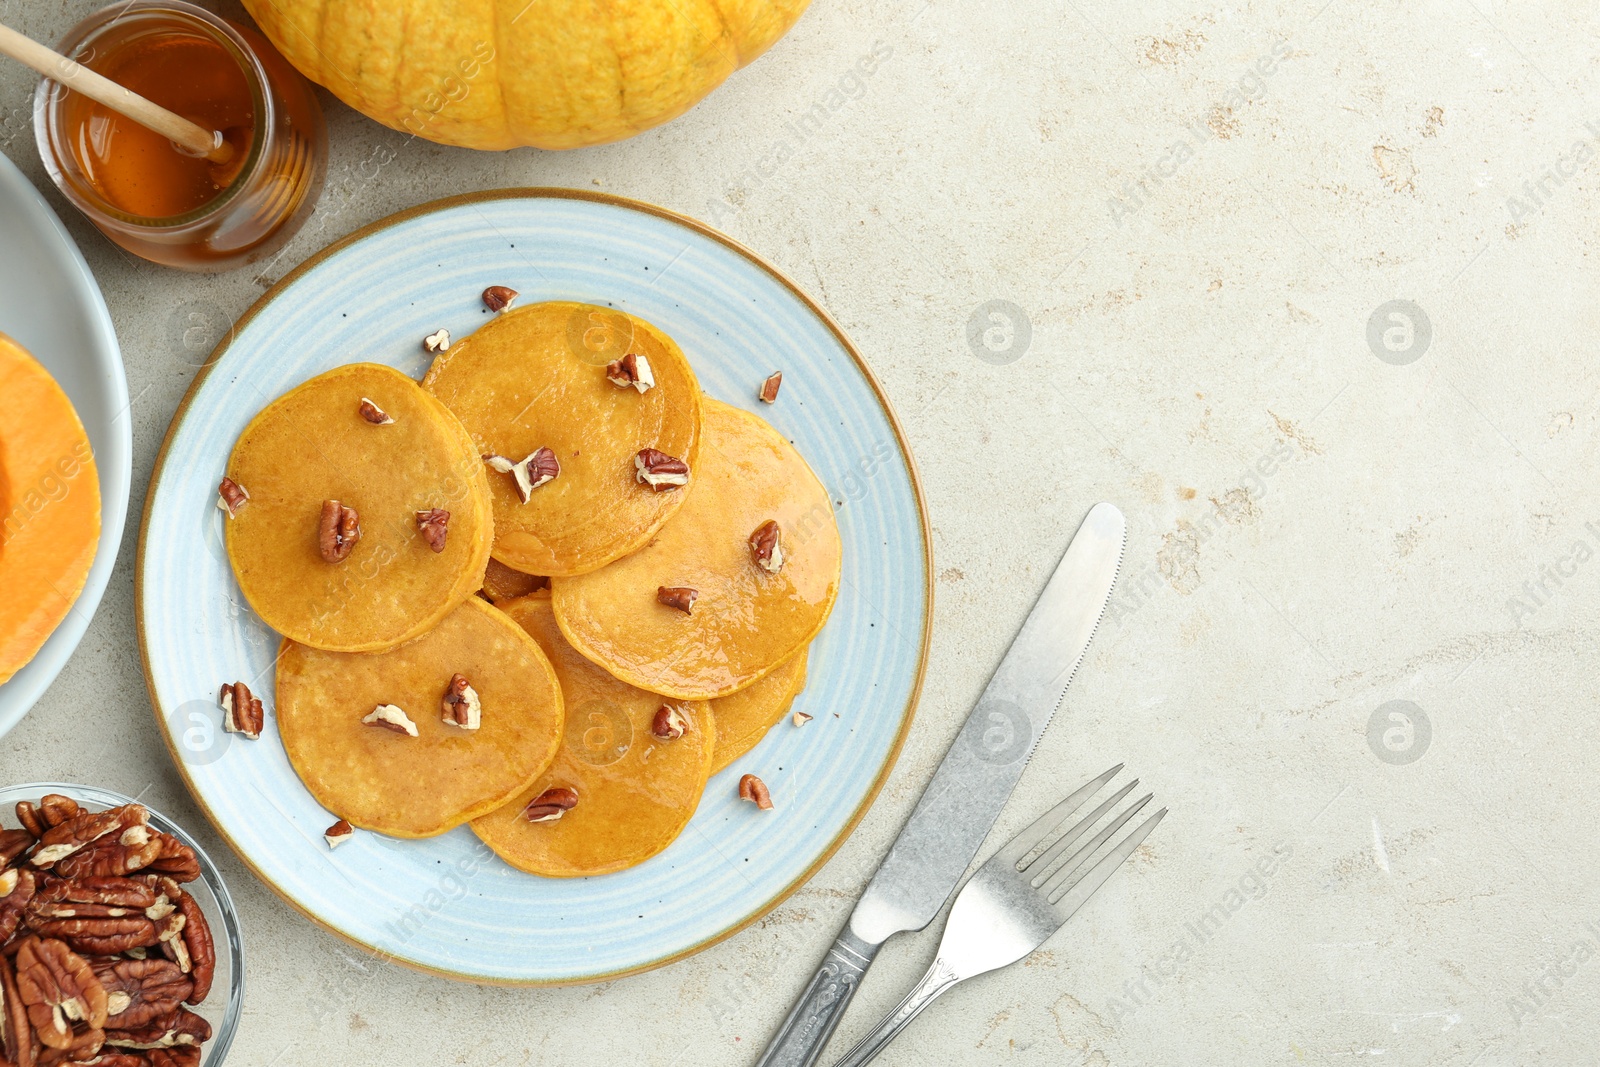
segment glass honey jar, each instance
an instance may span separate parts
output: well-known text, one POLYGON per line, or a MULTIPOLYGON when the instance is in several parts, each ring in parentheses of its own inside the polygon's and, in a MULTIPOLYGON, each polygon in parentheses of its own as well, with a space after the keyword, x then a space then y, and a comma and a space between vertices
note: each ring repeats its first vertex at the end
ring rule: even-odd
POLYGON ((132 0, 104 9, 75 26, 56 47, 65 56, 207 129, 217 130, 235 151, 227 163, 213 163, 52 79, 42 80, 34 97, 34 129, 43 164, 61 192, 115 243, 142 258, 180 269, 211 273, 263 259, 283 245, 310 215, 324 181, 327 154, 326 129, 312 86, 258 33, 181 0, 132 0))

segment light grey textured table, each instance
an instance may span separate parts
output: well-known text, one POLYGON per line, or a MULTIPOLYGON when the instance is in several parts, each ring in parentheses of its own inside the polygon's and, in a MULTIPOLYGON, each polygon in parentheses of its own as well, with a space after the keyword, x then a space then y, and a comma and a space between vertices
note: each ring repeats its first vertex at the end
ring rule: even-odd
MULTIPOLYGON (((75 778, 141 794, 213 842, 247 921, 250 993, 236 1063, 749 1064, 841 922, 1089 504, 1118 501, 1132 527, 1121 596, 1000 827, 1015 830, 1066 786, 1125 758, 1174 810, 1136 860, 1042 953, 950 994, 883 1057, 891 1065, 1272 1063, 1582 1064, 1600 1058, 1600 889, 1595 876, 1600 517, 1600 378, 1595 372, 1600 10, 1593 5, 1278 3, 1142 5, 819 0, 788 38, 684 119, 620 145, 570 153, 476 154, 409 140, 330 103, 333 151, 326 197, 282 268, 361 225, 432 197, 511 184, 594 186, 701 216, 767 256, 829 307, 867 355, 904 418, 927 482, 939 579, 934 654, 915 730, 882 799, 831 864, 764 922, 683 964, 601 986, 545 991, 473 988, 367 962, 278 902, 208 833, 156 738, 138 664, 131 595, 138 511, 163 430, 205 352, 187 341, 177 307, 229 319, 258 298, 271 276, 190 277, 128 260, 49 193, 96 271, 121 336, 134 403, 136 495, 116 577, 82 646, 54 688, 0 748, 0 779, 75 778), (827 121, 803 137, 788 122, 820 102, 827 121), (869 78, 850 71, 874 46, 890 53, 869 78)), ((843 1026, 835 1052, 897 1000, 933 955, 933 931, 890 943, 843 1026)), ((27 121, 31 75, 0 64, 0 147, 44 188, 27 121)), ((50 41, 97 5, 95 0, 0 0, 0 20, 50 41)))

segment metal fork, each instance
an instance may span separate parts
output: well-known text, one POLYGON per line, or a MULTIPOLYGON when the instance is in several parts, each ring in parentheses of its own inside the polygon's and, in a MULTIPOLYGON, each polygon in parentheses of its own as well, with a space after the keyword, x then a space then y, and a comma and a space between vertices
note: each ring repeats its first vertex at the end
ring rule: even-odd
POLYGON ((1063 862, 1058 861, 1138 784, 1137 778, 1125 785, 1044 850, 1033 855, 1062 824, 1124 767, 1120 763, 1067 797, 1006 844, 972 876, 956 898, 935 960, 921 981, 896 1008, 853 1047, 834 1067, 862 1067, 874 1059, 932 1001, 961 981, 1016 962, 1043 944, 1097 891, 1167 813, 1166 807, 1149 817, 1107 851, 1100 851, 1153 797, 1150 793, 1131 804, 1063 862))

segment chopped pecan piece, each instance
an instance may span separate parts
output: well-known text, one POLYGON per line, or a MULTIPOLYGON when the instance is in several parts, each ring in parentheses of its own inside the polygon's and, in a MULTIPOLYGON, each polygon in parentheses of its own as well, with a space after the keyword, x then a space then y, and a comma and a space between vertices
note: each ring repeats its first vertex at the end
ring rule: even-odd
POLYGON ((422 537, 434 553, 442 553, 446 546, 449 519, 451 514, 448 510, 435 508, 416 512, 416 522, 422 537))
POLYGON ((107 993, 107 1027, 123 1030, 134 1029, 175 1011, 193 991, 194 982, 174 963, 165 959, 143 959, 108 958, 92 961, 91 966, 107 993))
POLYGON ((635 455, 636 480, 649 485, 656 492, 674 490, 688 484, 690 471, 686 462, 653 448, 643 448, 635 455))
POLYGON ((802 711, 793 711, 792 722, 795 727, 800 727, 812 720, 813 716, 802 711))
POLYGON ((658 587, 657 598, 658 602, 666 606, 674 608, 686 614, 691 614, 693 605, 699 595, 697 590, 687 587, 663 587, 658 587))
POLYGON ((764 403, 773 404, 777 398, 783 377, 781 371, 776 371, 763 381, 757 397, 764 403))
POLYGON ((429 353, 438 353, 448 350, 451 342, 451 338, 448 329, 441 328, 434 333, 427 336, 423 339, 423 346, 429 353))
POLYGON ((502 285, 494 285, 486 288, 482 294, 482 300, 484 304, 490 311, 498 313, 508 308, 519 294, 516 290, 502 285))
POLYGON ((376 426, 391 425, 396 421, 369 398, 362 396, 358 409, 359 414, 364 420, 376 426))
POLYGON ((578 802, 578 795, 573 789, 565 787, 553 787, 544 791, 526 806, 523 813, 524 818, 531 823, 539 823, 559 820, 568 811, 572 810, 578 802))
POLYGON ((21 924, 24 916, 36 893, 37 879, 33 871, 22 869, 9 869, 0 874, 0 944, 9 941, 21 924))
POLYGON ((217 503, 217 507, 226 513, 230 519, 234 518, 249 500, 249 494, 244 488, 227 477, 223 477, 219 484, 219 497, 217 503))
POLYGON ((664 704, 656 711, 652 725, 652 735, 661 740, 674 740, 682 737, 686 729, 687 721, 680 708, 676 705, 664 704))
POLYGON ((606 378, 614 384, 622 388, 632 387, 642 394, 646 392, 655 385, 652 369, 647 357, 641 354, 629 353, 618 360, 612 361, 606 366, 606 378))
POLYGON ((769 573, 777 573, 783 566, 785 559, 781 543, 781 530, 776 520, 768 519, 756 528, 747 539, 752 558, 756 565, 769 573))
POLYGON ((553 450, 547 447, 540 447, 516 463, 503 456, 490 454, 483 457, 485 462, 494 470, 513 475, 520 500, 525 504, 529 501, 534 490, 556 478, 560 473, 560 463, 553 450))
POLYGON ((441 713, 443 722, 467 730, 478 730, 481 724, 481 698, 462 673, 454 673, 442 700, 441 713))
POLYGON ((346 559, 361 536, 358 512, 336 500, 330 499, 323 502, 319 522, 318 542, 319 552, 323 560, 330 563, 339 563, 346 559))
POLYGON ((378 706, 361 720, 364 724, 385 729, 412 737, 418 737, 418 730, 415 724, 400 707, 390 704, 383 704, 378 706))
POLYGON ((10 867, 20 859, 35 843, 36 839, 32 833, 25 829, 0 829, 0 867, 10 867))
POLYGON ((340 819, 324 832, 324 837, 330 851, 353 838, 354 829, 348 821, 340 819))
POLYGON ((61 941, 53 939, 27 938, 20 947, 16 957, 18 991, 38 1040, 51 1048, 76 1050, 82 1043, 75 1032, 80 1024, 90 1030, 103 1030, 107 1018, 106 991, 86 961, 61 941))
POLYGON ((250 740, 258 739, 264 726, 264 713, 262 701, 253 695, 245 682, 223 684, 219 692, 219 704, 223 711, 222 723, 225 731, 241 733, 250 740))
POLYGON ((756 804, 760 810, 770 810, 774 807, 768 788, 760 778, 752 774, 744 774, 739 781, 738 788, 739 798, 756 804))

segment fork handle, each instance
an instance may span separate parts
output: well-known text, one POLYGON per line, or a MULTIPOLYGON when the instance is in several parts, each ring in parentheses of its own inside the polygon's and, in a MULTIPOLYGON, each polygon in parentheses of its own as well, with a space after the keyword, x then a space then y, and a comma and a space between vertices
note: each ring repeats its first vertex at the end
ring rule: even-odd
POLYGON ((812 1067, 840 1021, 864 974, 881 946, 861 940, 847 925, 835 941, 806 989, 777 1032, 758 1062, 756 1067, 812 1067))
POLYGON ((870 1030, 834 1067, 863 1067, 878 1056, 918 1014, 942 994, 964 979, 941 957, 935 960, 920 982, 902 1001, 897 1008, 870 1030))

